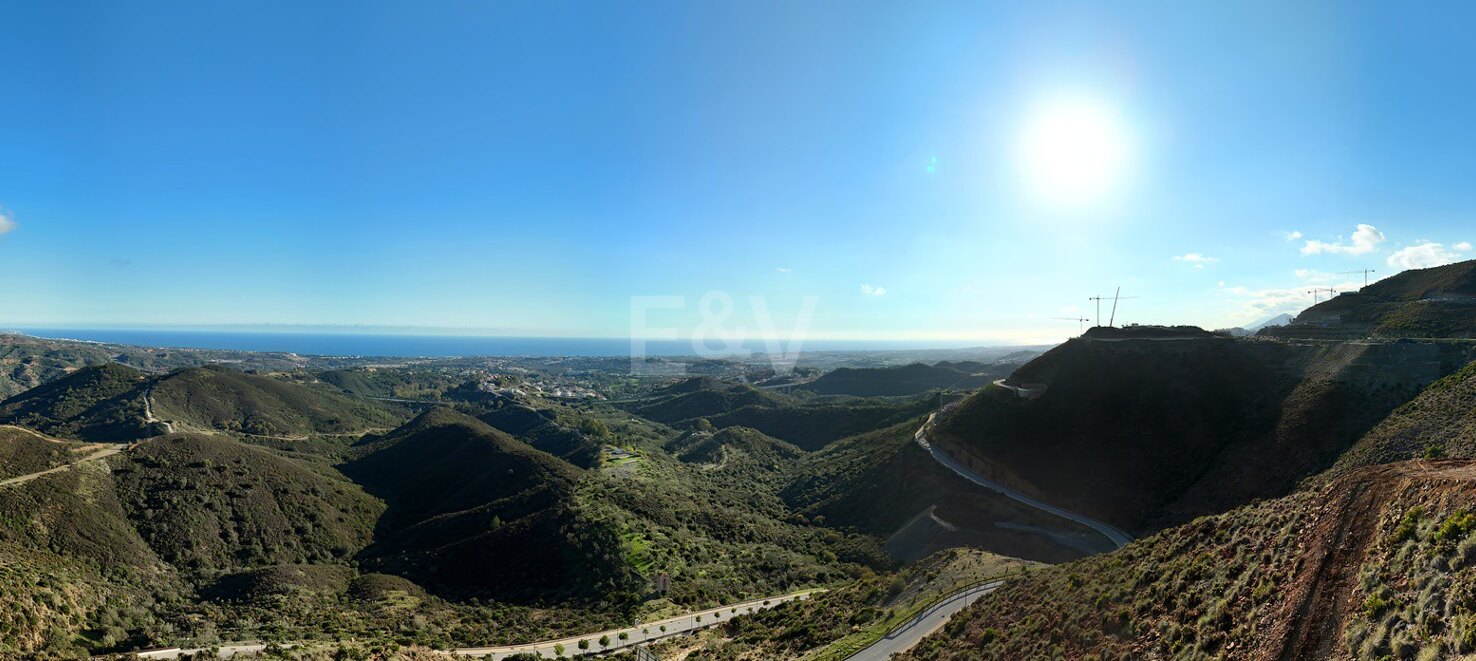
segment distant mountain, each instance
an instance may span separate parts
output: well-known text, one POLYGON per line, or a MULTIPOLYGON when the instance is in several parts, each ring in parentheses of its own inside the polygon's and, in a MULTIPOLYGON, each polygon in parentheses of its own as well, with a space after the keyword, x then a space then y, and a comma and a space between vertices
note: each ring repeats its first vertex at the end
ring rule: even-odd
POLYGON ((1364 337, 1399 338, 1439 337, 1444 338, 1476 338, 1476 259, 1433 268, 1409 270, 1369 285, 1356 292, 1346 292, 1311 307, 1296 317, 1293 323, 1277 328, 1268 328, 1261 332, 1274 337, 1348 339, 1364 337))
POLYGON ((1285 313, 1280 314, 1265 318, 1259 321, 1243 327, 1248 333, 1253 334, 1265 328, 1272 327, 1284 326, 1293 322, 1294 318, 1292 315, 1285 313))

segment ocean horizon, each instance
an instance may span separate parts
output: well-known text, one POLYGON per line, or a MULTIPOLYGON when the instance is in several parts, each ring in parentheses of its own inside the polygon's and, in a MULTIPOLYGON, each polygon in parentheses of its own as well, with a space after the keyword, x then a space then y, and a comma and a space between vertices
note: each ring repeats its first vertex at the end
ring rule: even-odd
MULTIPOLYGON (((70 328, 41 328, 19 327, 12 330, 40 338, 74 340, 147 347, 293 353, 303 355, 397 357, 500 356, 546 357, 567 356, 592 357, 631 356, 633 343, 630 338, 442 335, 201 330, 70 328)), ((815 339, 803 341, 801 352, 957 349, 987 346, 976 342, 925 340, 851 340, 815 339)), ((669 357, 698 356, 690 340, 645 339, 645 355, 669 357)), ((767 352, 766 341, 752 338, 722 355, 767 352)), ((788 343, 781 341, 780 346, 788 351, 788 343)), ((722 342, 714 339, 709 345, 716 346, 722 342)))

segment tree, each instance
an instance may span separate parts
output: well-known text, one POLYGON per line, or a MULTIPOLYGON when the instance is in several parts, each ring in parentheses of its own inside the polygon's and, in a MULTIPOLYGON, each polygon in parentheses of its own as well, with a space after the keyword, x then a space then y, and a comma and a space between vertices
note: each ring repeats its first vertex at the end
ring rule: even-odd
POLYGON ((624 641, 628 640, 629 637, 627 632, 622 631, 618 635, 619 640, 624 641))
POLYGON ((599 640, 599 644, 603 647, 608 647, 610 644, 610 639, 608 635, 602 635, 599 640))
POLYGON ((603 421, 597 419, 587 418, 581 421, 580 430, 586 434, 602 439, 609 437, 611 433, 608 427, 603 421))
POLYGON ((710 421, 705 418, 699 418, 696 423, 696 430, 704 432, 710 432, 714 430, 714 426, 710 421))
POLYGON ((557 657, 562 657, 565 651, 564 645, 560 644, 555 644, 554 649, 557 657))
POLYGON ((667 631, 667 629, 666 625, 660 625, 659 629, 663 633, 667 631))
POLYGON ((590 646, 589 640, 583 639, 578 642, 578 648, 581 650, 588 650, 590 646))

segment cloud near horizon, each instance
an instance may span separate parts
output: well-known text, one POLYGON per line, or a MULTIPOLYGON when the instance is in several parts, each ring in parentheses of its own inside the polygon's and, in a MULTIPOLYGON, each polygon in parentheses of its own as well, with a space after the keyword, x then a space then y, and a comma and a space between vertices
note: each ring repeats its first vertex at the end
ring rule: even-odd
POLYGON ((1335 254, 1362 255, 1375 251, 1380 243, 1386 239, 1385 235, 1372 225, 1362 223, 1357 225, 1349 243, 1344 243, 1341 236, 1337 242, 1330 243, 1314 239, 1306 241, 1301 250, 1302 255, 1335 254))
POLYGON ((1469 251, 1472 247, 1469 242, 1462 242, 1455 244, 1448 249, 1444 244, 1426 241, 1412 246, 1408 246, 1393 253, 1386 260, 1390 266, 1403 270, 1429 268, 1453 263, 1462 260, 1464 252, 1469 251))
POLYGON ((860 290, 863 295, 880 297, 886 295, 887 291, 886 287, 875 287, 864 282, 860 287, 860 290))
POLYGON ((6 234, 16 229, 18 225, 9 214, 8 214, 0 210, 0 235, 6 234))

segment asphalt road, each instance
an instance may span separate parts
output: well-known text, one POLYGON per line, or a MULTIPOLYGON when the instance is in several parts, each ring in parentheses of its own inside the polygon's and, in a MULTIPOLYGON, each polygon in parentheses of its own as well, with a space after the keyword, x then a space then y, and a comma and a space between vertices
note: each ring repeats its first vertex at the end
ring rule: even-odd
POLYGON ((745 614, 766 609, 791 600, 807 598, 814 590, 782 596, 739 603, 643 624, 633 627, 597 632, 569 638, 522 645, 456 649, 453 654, 478 657, 489 655, 495 661, 520 653, 535 653, 550 659, 557 658, 556 645, 564 645, 563 658, 572 658, 582 651, 578 646, 580 639, 589 641, 589 652, 611 651, 690 632, 715 625, 739 614, 745 614), (603 636, 608 636, 611 645, 603 648, 598 641, 603 636), (619 633, 627 634, 627 640, 619 640, 619 633), (660 631, 663 625, 667 631, 660 631))
POLYGON ((1092 529, 1107 537, 1118 549, 1133 540, 1130 536, 1106 523, 1050 504, 1028 496, 1012 488, 977 474, 928 442, 925 433, 937 415, 932 413, 925 424, 917 430, 914 438, 918 445, 927 451, 940 463, 962 477, 1023 504, 1075 522, 1092 529))
POLYGON ((875 643, 851 656, 846 661, 885 661, 893 655, 909 650, 928 635, 942 627, 950 617, 980 598, 990 593, 1003 584, 1003 579, 973 587, 956 594, 926 610, 875 643))
MULTIPOLYGON (((484 657, 499 661, 515 654, 535 653, 550 659, 561 658, 568 659, 577 657, 581 651, 578 646, 580 639, 589 641, 588 653, 608 652, 712 626, 738 615, 766 609, 791 600, 806 598, 819 590, 812 590, 725 606, 621 629, 601 631, 570 638, 518 645, 455 649, 445 653, 459 656, 484 657), (603 648, 598 641, 603 636, 608 636, 611 645, 603 648), (564 646, 563 657, 557 657, 556 645, 564 646), (618 637, 623 632, 628 636, 623 642, 618 637)), ((167 648, 138 652, 134 655, 142 659, 176 659, 188 654, 198 654, 205 649, 167 648)), ((218 646, 218 658, 230 658, 234 656, 261 652, 266 646, 258 643, 246 644, 218 646)), ((313 647, 312 643, 303 643, 307 647, 313 647)))

